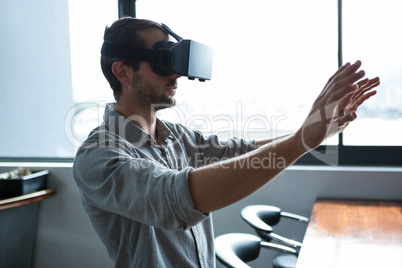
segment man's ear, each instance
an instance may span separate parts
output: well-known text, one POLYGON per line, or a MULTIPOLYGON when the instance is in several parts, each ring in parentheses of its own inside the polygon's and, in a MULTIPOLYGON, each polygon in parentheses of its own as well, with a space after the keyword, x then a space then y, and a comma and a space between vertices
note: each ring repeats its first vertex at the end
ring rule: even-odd
POLYGON ((112 64, 112 71, 113 73, 116 77, 123 85, 126 84, 130 84, 130 80, 129 69, 130 67, 126 65, 119 61, 117 61, 112 64))

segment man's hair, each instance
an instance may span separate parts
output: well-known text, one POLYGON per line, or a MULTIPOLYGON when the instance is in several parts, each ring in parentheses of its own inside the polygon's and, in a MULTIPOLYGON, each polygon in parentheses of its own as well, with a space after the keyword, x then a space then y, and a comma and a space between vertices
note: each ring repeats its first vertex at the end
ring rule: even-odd
MULTIPOLYGON (((104 42, 120 45, 136 46, 138 47, 145 48, 146 46, 145 40, 138 35, 137 32, 139 30, 145 29, 153 27, 163 30, 156 22, 148 20, 132 18, 133 17, 123 17, 113 23, 110 27, 106 26, 104 34, 104 42)), ((129 60, 117 58, 101 55, 101 65, 102 71, 104 75, 109 83, 112 89, 115 100, 119 100, 122 90, 122 86, 120 82, 112 72, 112 66, 114 62, 119 61, 128 66, 132 67, 134 71, 137 71, 139 67, 139 61, 129 60)))

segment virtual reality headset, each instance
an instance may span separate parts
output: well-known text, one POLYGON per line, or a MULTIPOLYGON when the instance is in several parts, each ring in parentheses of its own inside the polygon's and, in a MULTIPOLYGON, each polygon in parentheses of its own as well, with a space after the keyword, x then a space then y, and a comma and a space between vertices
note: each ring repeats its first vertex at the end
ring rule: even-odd
POLYGON ((151 49, 147 49, 134 46, 117 45, 112 43, 104 42, 101 50, 101 54, 106 56, 130 60, 149 61, 152 69, 156 74, 167 76, 172 73, 187 77, 191 80, 198 79, 203 82, 211 79, 212 71, 212 48, 192 40, 185 40, 176 34, 168 27, 164 24, 160 24, 161 28, 168 34, 175 38, 178 42, 165 41, 161 41, 154 44, 151 49))

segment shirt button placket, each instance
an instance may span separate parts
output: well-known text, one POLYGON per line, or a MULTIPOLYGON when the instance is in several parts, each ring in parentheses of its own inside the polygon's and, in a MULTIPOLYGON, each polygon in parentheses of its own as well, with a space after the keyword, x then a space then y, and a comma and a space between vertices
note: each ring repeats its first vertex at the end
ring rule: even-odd
POLYGON ((168 150, 168 148, 164 147, 162 151, 163 151, 163 153, 165 156, 166 160, 169 165, 170 168, 173 169, 175 168, 173 164, 172 160, 170 156, 170 154, 168 150))

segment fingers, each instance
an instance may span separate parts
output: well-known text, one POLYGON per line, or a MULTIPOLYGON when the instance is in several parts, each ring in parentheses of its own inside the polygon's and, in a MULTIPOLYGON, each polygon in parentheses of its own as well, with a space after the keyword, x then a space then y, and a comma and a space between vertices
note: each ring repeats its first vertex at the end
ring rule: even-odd
POLYGON ((357 108, 359 106, 372 96, 376 95, 377 91, 373 90, 376 87, 380 84, 380 80, 378 77, 371 79, 365 79, 358 82, 357 85, 359 86, 359 90, 354 94, 352 98, 356 100, 357 104, 357 108))
MULTIPOLYGON (((339 74, 339 78, 342 79, 352 74, 357 72, 357 71, 361 66, 362 64, 360 60, 357 60, 355 63, 350 65, 350 62, 348 66, 339 74)), ((346 65, 349 63, 345 64, 346 65)))
POLYGON ((369 92, 363 95, 358 98, 357 99, 357 106, 359 106, 367 100, 373 96, 377 94, 377 91, 372 91, 370 92, 369 92))
POLYGON ((380 83, 380 79, 377 77, 373 79, 365 79, 357 83, 359 87, 359 89, 354 96, 356 98, 358 98, 363 95, 367 92, 378 86, 380 83))
POLYGON ((339 68, 338 69, 334 74, 335 75, 332 75, 328 81, 327 85, 329 83, 345 70, 347 68, 350 66, 350 63, 348 62, 346 63, 342 66, 339 68))
POLYGON ((380 84, 380 80, 377 76, 376 78, 372 79, 367 78, 356 83, 356 85, 359 89, 352 95, 347 95, 339 101, 338 112, 338 116, 343 115, 352 111, 356 112, 359 106, 367 100, 373 96, 377 94, 377 91, 372 89, 376 87, 380 84))
POLYGON ((361 66, 361 64, 362 64, 360 60, 357 60, 354 64, 350 64, 349 62, 346 63, 338 69, 335 73, 330 79, 331 80, 338 79, 342 79, 357 71, 361 66))
POLYGON ((359 88, 360 91, 364 89, 365 87, 366 89, 367 84, 370 83, 370 79, 366 78, 365 79, 358 81, 356 84, 359 88))
POLYGON ((361 62, 359 60, 351 65, 348 63, 341 67, 335 74, 327 85, 323 92, 322 97, 327 98, 331 102, 339 100, 348 94, 352 94, 356 93, 359 88, 369 81, 363 81, 359 84, 354 84, 358 81, 364 77, 365 73, 363 70, 358 71, 361 66, 361 62))
POLYGON ((355 73, 351 73, 347 76, 343 77, 341 81, 340 79, 337 85, 337 86, 341 87, 345 87, 349 85, 351 85, 351 89, 358 89, 359 87, 359 85, 358 84, 354 85, 355 82, 360 80, 361 79, 365 76, 365 71, 363 70, 361 70, 355 73))
POLYGON ((353 97, 357 91, 359 89, 357 85, 353 84, 348 84, 350 85, 336 85, 336 87, 333 91, 329 97, 329 101, 332 102, 336 101, 340 101, 344 99, 348 99, 353 98, 353 97))
POLYGON ((324 92, 328 85, 332 83, 333 81, 337 79, 337 77, 347 69, 350 65, 350 63, 348 62, 346 63, 339 68, 338 69, 328 80, 328 81, 325 86, 321 93, 324 92))

